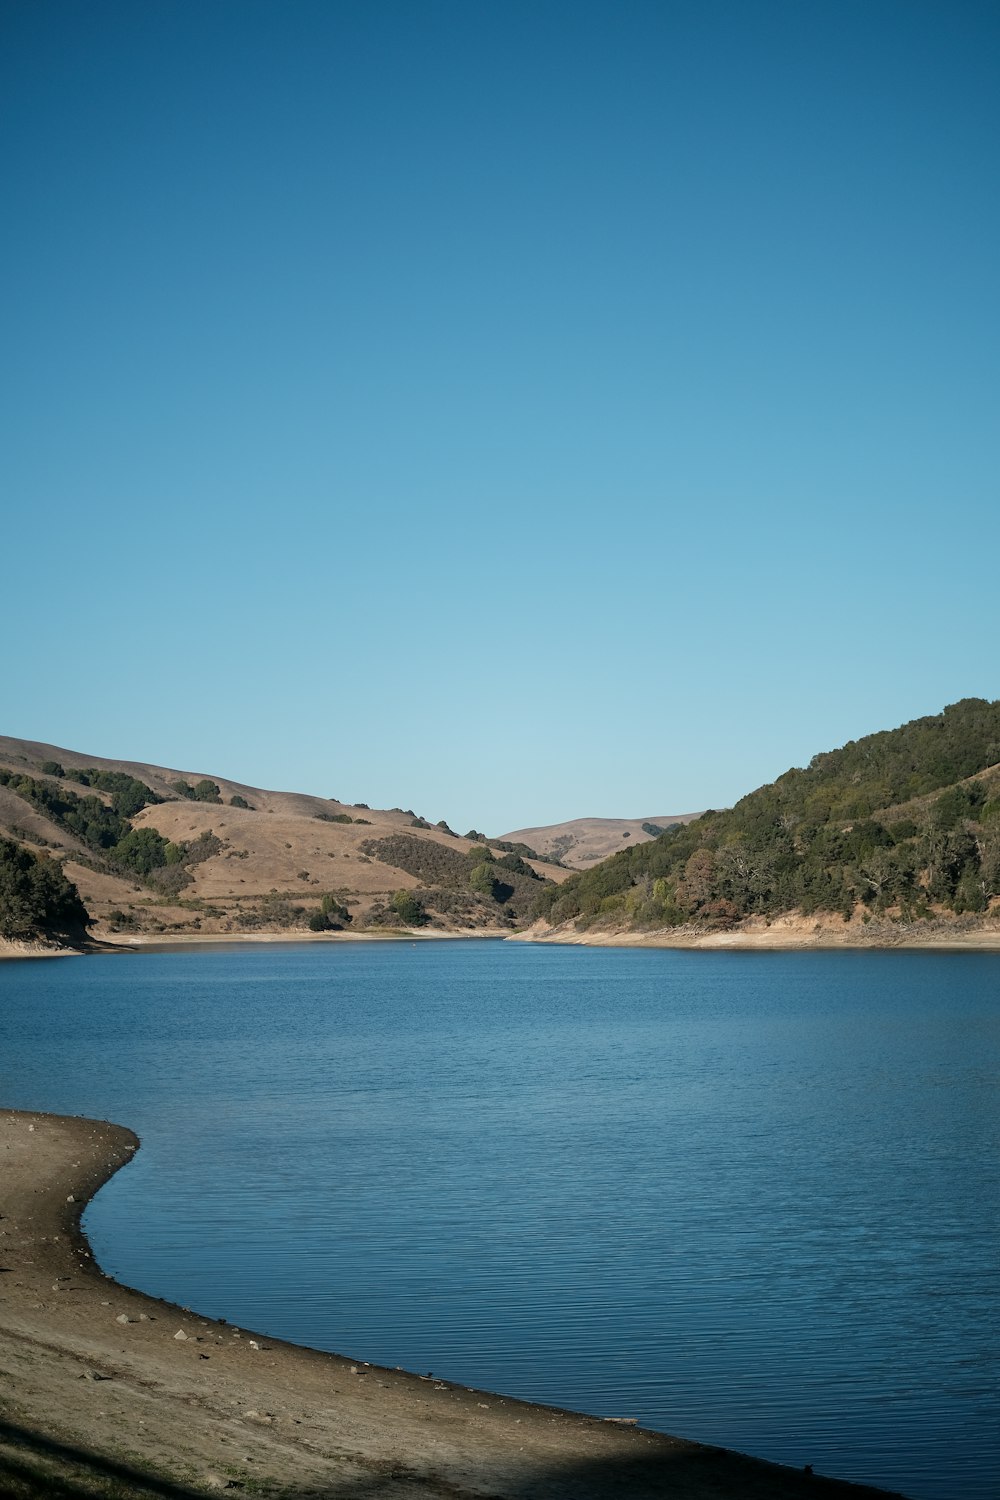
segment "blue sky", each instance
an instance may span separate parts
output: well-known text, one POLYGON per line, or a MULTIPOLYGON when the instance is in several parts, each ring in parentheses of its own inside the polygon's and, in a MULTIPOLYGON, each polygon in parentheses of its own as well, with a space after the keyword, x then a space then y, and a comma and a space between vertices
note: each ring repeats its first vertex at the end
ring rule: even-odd
POLYGON ((650 815, 726 804, 816 752, 971 696, 1000 697, 997 615, 1000 244, 1000 12, 994 4, 880 0, 616 3, 183 0, 119 4, 8 0, 0 13, 0 141, 5 230, 0 238, 3 731, 81 749, 416 811, 489 832, 583 815, 650 815))

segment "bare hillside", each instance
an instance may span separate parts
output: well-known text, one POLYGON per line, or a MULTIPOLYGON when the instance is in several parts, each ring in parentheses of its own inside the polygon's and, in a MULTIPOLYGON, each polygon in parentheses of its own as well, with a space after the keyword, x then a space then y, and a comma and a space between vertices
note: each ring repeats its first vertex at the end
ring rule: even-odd
POLYGON ((79 891, 98 935, 222 933, 300 930, 388 930, 421 926, 444 931, 512 930, 527 925, 536 898, 546 881, 566 879, 567 871, 512 851, 459 837, 442 824, 430 826, 410 809, 379 810, 309 795, 248 786, 225 777, 126 760, 111 760, 37 742, 0 737, 0 834, 39 855, 56 860, 79 891))
POLYGON ((633 819, 599 818, 581 818, 553 825, 521 829, 502 835, 504 841, 525 843, 542 855, 559 861, 573 869, 585 869, 620 851, 625 846, 648 842, 671 825, 688 823, 699 817, 701 813, 684 813, 633 819))

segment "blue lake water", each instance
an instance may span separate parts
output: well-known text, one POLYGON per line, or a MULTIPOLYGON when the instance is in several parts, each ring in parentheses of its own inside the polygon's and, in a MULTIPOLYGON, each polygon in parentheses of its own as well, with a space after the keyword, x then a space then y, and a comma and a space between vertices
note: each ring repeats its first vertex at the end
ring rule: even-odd
POLYGON ((755 954, 606 950, 463 942, 248 947, 0 964, 0 1104, 115 1119, 139 1132, 143 1148, 88 1209, 86 1226, 103 1268, 133 1286, 270 1334, 553 1404, 639 1419, 646 1425, 933 1500, 996 1500, 1000 1478, 1000 954, 875 952, 755 954))

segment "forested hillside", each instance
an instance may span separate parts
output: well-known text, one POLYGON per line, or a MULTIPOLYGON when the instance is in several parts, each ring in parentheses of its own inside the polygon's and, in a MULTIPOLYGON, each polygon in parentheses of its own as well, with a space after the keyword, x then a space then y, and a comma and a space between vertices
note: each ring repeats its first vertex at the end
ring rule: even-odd
POLYGON ((985 913, 1000 894, 1000 703, 968 698, 934 715, 815 756, 806 769, 792 769, 723 812, 707 812, 694 823, 669 830, 653 842, 631 848, 541 894, 534 911, 548 922, 632 927, 733 926, 754 915, 839 913, 847 920, 884 913, 909 921, 945 913, 985 913))

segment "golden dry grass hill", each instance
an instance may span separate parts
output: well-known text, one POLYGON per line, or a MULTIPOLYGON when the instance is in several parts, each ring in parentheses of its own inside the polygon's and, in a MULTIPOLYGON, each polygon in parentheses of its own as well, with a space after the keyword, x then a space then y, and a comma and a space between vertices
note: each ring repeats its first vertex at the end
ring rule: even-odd
POLYGON ((586 869, 619 852, 623 849, 651 841, 669 828, 694 821, 701 813, 663 814, 634 819, 585 817, 554 824, 520 829, 501 835, 503 841, 527 844, 541 856, 556 860, 574 870, 586 869))
POLYGON ((248 933, 423 930, 429 932, 509 932, 527 924, 534 901, 547 881, 561 882, 570 872, 506 841, 459 837, 442 822, 433 826, 410 809, 379 810, 318 796, 253 787, 219 775, 126 760, 111 760, 29 740, 0 736, 0 835, 45 860, 56 863, 78 888, 98 938, 205 936, 248 933))

